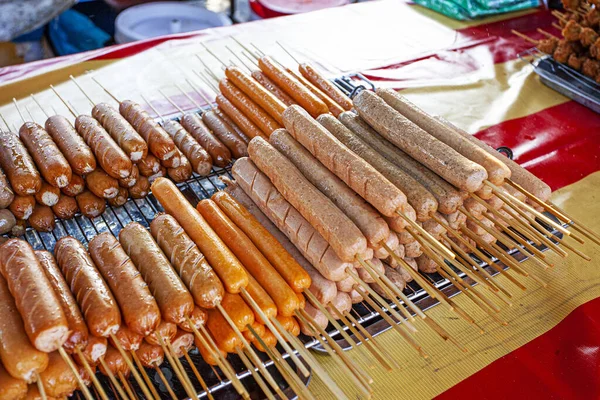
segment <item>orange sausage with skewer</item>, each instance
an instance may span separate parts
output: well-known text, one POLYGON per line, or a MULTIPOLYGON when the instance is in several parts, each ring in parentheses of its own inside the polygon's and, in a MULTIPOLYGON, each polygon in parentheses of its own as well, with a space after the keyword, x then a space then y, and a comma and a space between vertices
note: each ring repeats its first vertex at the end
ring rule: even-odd
POLYGON ((0 130, 0 141, 3 145, 0 148, 0 165, 7 176, 9 182, 16 195, 25 196, 32 195, 40 190, 42 183, 41 177, 29 153, 17 135, 9 131, 0 130))
POLYGON ((262 71, 258 70, 253 70, 251 76, 265 88, 269 91, 277 98, 278 98, 286 107, 297 103, 293 99, 265 75, 262 71))
POLYGON ((214 136, 206 126, 199 115, 195 113, 187 113, 182 117, 181 122, 182 125, 191 135, 208 153, 211 156, 213 164, 219 167, 225 167, 231 162, 231 153, 229 149, 214 136))
POLYGON ((206 125, 212 132, 232 153, 233 157, 238 158, 245 156, 247 156, 247 143, 217 115, 215 111, 210 110, 204 112, 202 115, 202 119, 206 125))
POLYGON ((96 169, 96 159, 92 151, 68 120, 64 117, 59 115, 55 115, 48 118, 45 124, 45 128, 48 133, 56 143, 71 166, 73 173, 80 175, 87 174, 96 169))
POLYGON ((248 138, 252 138, 257 136, 261 136, 266 137, 260 129, 247 117, 232 103, 224 96, 220 93, 216 98, 216 102, 218 106, 222 113, 230 118, 243 132, 248 138))
POLYGON ((353 107, 352 100, 339 89, 335 85, 325 78, 309 64, 303 63, 299 65, 299 70, 300 74, 316 87, 326 94, 346 111, 350 111, 353 107))
POLYGON ((298 301, 292 289, 242 230, 233 223, 214 201, 207 199, 198 202, 197 209, 207 221, 215 230, 251 274, 269 294, 275 302, 279 313, 285 316, 291 316, 298 307, 298 301))
POLYGON ((336 118, 345 111, 343 108, 326 94, 301 75, 296 74, 295 72, 288 68, 286 68, 286 72, 293 76, 301 83, 312 93, 327 105, 329 112, 333 114, 336 118))

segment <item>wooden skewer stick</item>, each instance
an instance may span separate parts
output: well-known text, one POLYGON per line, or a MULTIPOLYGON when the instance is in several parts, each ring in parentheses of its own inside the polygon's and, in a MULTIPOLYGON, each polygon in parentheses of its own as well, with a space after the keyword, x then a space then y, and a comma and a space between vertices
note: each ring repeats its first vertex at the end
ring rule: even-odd
POLYGON ((198 71, 194 70, 192 71, 210 88, 216 93, 218 94, 219 92, 218 88, 208 79, 204 76, 204 74, 198 71))
POLYGON ((216 111, 218 110, 211 101, 210 102, 199 87, 198 87, 194 84, 188 79, 186 77, 186 82, 190 85, 195 92, 200 95, 207 105, 208 105, 214 110, 212 111, 216 111))
POLYGON ((121 382, 121 383, 128 395, 130 399, 134 400, 138 398, 137 397, 134 393, 126 379, 122 373, 123 372, 118 371, 118 377, 121 382))
POLYGON ((42 381, 40 376, 38 372, 35 372, 36 381, 40 395, 41 396, 43 400, 47 400, 48 398, 42 381))
POLYGON ((87 361, 84 357, 80 349, 76 347, 75 351, 78 356, 80 361, 83 365, 84 368, 90 377, 94 386, 102 400, 108 400, 107 395, 103 387, 97 378, 96 375, 87 361))
POLYGON ((561 30, 563 29, 560 25, 555 22, 551 22, 553 23, 551 25, 555 28, 561 30))
POLYGON ((535 29, 540 33, 549 38, 553 38, 558 39, 556 36, 540 28, 535 29))
POLYGON ((99 82, 96 78, 92 76, 91 79, 97 84, 114 100, 118 103, 120 104, 121 102, 116 96, 99 82))
MULTIPOLYGON (((239 340, 241 341, 243 346, 248 352, 254 364, 259 370, 267 380, 269 384, 276 392, 279 396, 283 398, 285 397, 283 393, 268 371, 263 364, 254 350, 247 341, 234 322, 223 307, 220 304, 216 306, 218 310, 223 316, 227 322, 234 331, 239 340)), ((268 390, 264 393, 269 397, 274 395, 268 390)), ((250 372, 254 371, 254 368, 250 369, 249 367, 250 372)), ((262 379, 258 378, 262 381, 262 379)))
POLYGON ((251 73, 252 71, 252 65, 249 67, 242 58, 227 45, 226 44, 226 48, 245 68, 251 73))
POLYGON ((77 113, 76 112, 71 106, 58 92, 54 87, 53 85, 50 85, 50 88, 66 107, 68 110, 72 115, 75 119, 77 117, 77 113))
POLYGON ((168 380, 167 380, 159 366, 155 366, 154 368, 159 377, 166 388, 172 400, 178 400, 177 396, 175 394, 169 384, 168 380))
POLYGON ((174 84, 178 89, 178 90, 182 92, 185 97, 198 109, 200 110, 201 108, 201 106, 184 90, 183 89, 177 82, 174 82, 174 84))
POLYGON ((255 59, 250 55, 249 55, 247 51, 243 50, 241 53, 243 56, 247 58, 249 62, 257 68, 258 68, 258 65, 255 59))
POLYGON ((115 335, 111 333, 110 335, 113 342, 115 346, 123 358, 128 367, 131 371, 136 381, 142 390, 146 398, 152 398, 151 394, 149 390, 133 365, 127 354, 121 345, 119 340, 115 335))
POLYGON ((163 349, 163 351, 169 362, 172 368, 187 394, 191 398, 197 398, 197 394, 192 386, 188 384, 188 380, 183 376, 183 372, 180 370, 179 366, 175 361, 173 355, 169 349, 168 349, 164 339, 163 339, 161 335, 157 331, 157 336, 160 345, 163 349))
POLYGON ((535 45, 536 45, 540 42, 529 37, 524 34, 513 29, 511 32, 512 33, 517 36, 535 45))
POLYGON ((21 119, 23 124, 27 123, 24 117, 16 99, 14 97, 12 100, 16 108, 21 119))
POLYGON ((310 372, 298 358, 289 345, 277 331, 274 326, 271 320, 266 316, 262 310, 251 296, 246 290, 245 288, 241 288, 241 294, 244 299, 251 308, 258 313, 261 318, 265 324, 271 331, 274 334, 278 341, 289 355, 292 360, 297 367, 302 373, 306 377, 310 376, 310 372))
POLYGON ((546 205, 552 210, 551 212, 560 213, 570 220, 569 223, 571 227, 581 233, 588 238, 598 245, 600 245, 600 235, 588 228, 580 222, 569 215, 563 210, 555 204, 549 201, 550 205, 546 205))
POLYGON ((49 117, 48 113, 45 110, 41 105, 37 99, 33 94, 30 94, 30 97, 35 103, 42 111, 46 117, 47 118, 49 117))
POLYGON ((9 130, 10 132, 10 127, 6 120, 2 114, 0 114, 0 117, 5 125, 6 125, 8 131, 9 130))
POLYGON ((193 361, 189 355, 187 350, 182 346, 180 349, 191 368, 193 373, 198 381, 205 392, 208 399, 210 400, 214 400, 214 399, 206 383, 200 374, 195 365, 193 361))
POLYGON ((185 114, 185 111, 181 108, 173 101, 160 89, 159 88, 159 93, 172 105, 183 115, 185 114))
POLYGON ((28 115, 31 122, 37 123, 36 119, 34 118, 30 109, 27 105, 25 105, 25 109, 28 115))
POLYGON ((118 381, 112 372, 103 357, 102 356, 99 360, 105 372, 112 384, 119 394, 123 399, 127 399, 129 398, 125 393, 123 389, 118 381))
MULTIPOLYGON (((226 67, 227 65, 212 51, 207 47, 205 43, 201 43, 201 44, 208 53, 214 58, 221 63, 223 67, 226 67)), ((200 58, 200 55, 198 54, 195 55, 199 58, 200 58)))
POLYGON ((196 55, 197 57, 204 67, 205 70, 211 78, 212 77, 217 83, 219 80, 219 78, 217 76, 207 65, 198 55, 196 55))
POLYGON ((568 21, 567 16, 555 10, 551 14, 557 18, 559 20, 564 23, 567 23, 568 21))
POLYGON ((257 60, 260 58, 252 51, 237 39, 233 36, 230 37, 249 54, 251 55, 257 60))
POLYGON ((186 381, 186 384, 191 388, 194 393, 196 393, 195 388, 181 361, 176 355, 175 349, 173 348, 171 342, 165 339, 165 343, 175 362, 177 367, 186 381))
POLYGON ((70 80, 76 85, 78 89, 82 92, 89 102, 92 107, 96 106, 95 105, 94 101, 91 98, 84 90, 77 80, 72 76, 74 75, 69 75, 70 80))
POLYGON ((150 378, 147 373, 135 351, 130 351, 130 353, 136 365, 148 387, 152 393, 154 399, 156 400, 160 400, 160 397, 150 378))
POLYGON ((400 216, 415 230, 421 235, 422 235, 427 242, 434 248, 439 252, 446 258, 454 259, 455 255, 451 252, 425 230, 415 222, 413 221, 400 211, 395 212, 400 216))
POLYGON ((251 374, 254 379, 263 392, 267 399, 275 399, 272 392, 261 377, 257 372, 255 368, 250 361, 246 356, 242 350, 239 347, 235 349, 236 353, 246 368, 251 374))
POLYGON ((297 64, 301 64, 299 60, 287 49, 278 41, 276 41, 276 44, 280 46, 297 64))
POLYGON ((254 44, 255 43, 250 42, 250 45, 255 48, 255 49, 259 55, 259 56, 263 57, 267 54, 265 53, 254 44))
POLYGON ((62 346, 58 348, 58 350, 60 355, 67 364, 76 378, 79 387, 83 394, 86 399, 93 400, 93 398, 88 388, 83 381, 81 377, 70 356, 66 352, 62 346))

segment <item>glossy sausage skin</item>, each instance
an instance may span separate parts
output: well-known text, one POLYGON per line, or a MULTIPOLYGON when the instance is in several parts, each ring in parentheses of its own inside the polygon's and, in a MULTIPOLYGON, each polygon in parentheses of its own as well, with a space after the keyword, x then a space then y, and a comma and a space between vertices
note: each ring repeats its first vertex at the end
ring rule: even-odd
POLYGON ((183 323, 193 310, 194 306, 193 298, 171 266, 168 260, 157 244, 148 230, 138 223, 132 222, 122 229, 119 235, 119 240, 125 251, 129 256, 152 292, 160 309, 161 315, 165 321, 177 324, 183 323))
POLYGON ((67 196, 74 197, 82 193, 85 189, 85 182, 83 178, 78 175, 72 175, 72 178, 68 185, 62 188, 61 187, 61 192, 67 196))
POLYGON ((187 200, 175 185, 166 178, 158 178, 152 185, 152 191, 154 195, 164 208, 167 213, 173 216, 202 252, 223 283, 227 291, 231 293, 237 293, 248 284, 248 276, 241 264, 210 226, 193 206, 187 200))
POLYGON ((310 276, 302 268, 290 254, 277 240, 246 208, 227 193, 223 191, 215 193, 211 198, 235 225, 242 230, 279 273, 290 287, 297 292, 301 292, 305 289, 309 288, 311 284, 310 276))
POLYGON ((136 352, 136 354, 143 366, 147 368, 153 368, 162 364, 164 360, 164 352, 160 345, 152 345, 143 341, 139 348, 136 352))
POLYGON ((180 329, 177 332, 177 333, 172 341, 172 346, 175 351, 174 352, 175 357, 180 358, 184 356, 184 352, 187 353, 192 347, 194 343, 194 336, 193 334, 180 329))
POLYGON ((68 119, 59 115, 54 115, 47 119, 45 125, 47 133, 50 135, 70 164, 72 172, 78 175, 84 175, 89 173, 96 169, 96 159, 92 151, 75 129, 68 119))
POLYGON ((75 125, 77 131, 84 139, 95 155, 98 163, 110 176, 117 179, 129 176, 133 164, 129 158, 112 138, 109 133, 104 130, 100 123, 90 116, 85 115, 81 115, 76 118, 75 125))
POLYGON ((266 176, 247 158, 243 158, 235 162, 231 172, 239 185, 269 219, 277 226, 324 277, 333 281, 338 281, 347 278, 345 270, 353 264, 342 261, 329 244, 312 226, 277 190, 266 176))
MULTIPOLYGON (((100 358, 104 356, 107 349, 108 343, 107 338, 90 335, 86 346, 81 352, 85 361, 91 366, 96 366, 100 363, 100 358)), ((76 353, 74 356, 75 361, 80 365, 85 364, 79 357, 76 353)))
POLYGON ((16 304, 25 324, 25 329, 30 340, 38 350, 46 352, 56 351, 67 340, 69 333, 68 323, 59 301, 38 260, 31 246, 25 241, 18 239, 11 239, 3 245, 0 254, 0 271, 6 280, 11 293, 15 299, 16 304))
POLYGON ((118 182, 120 188, 129 188, 135 185, 136 184, 139 177, 139 170, 137 166, 138 165, 133 165, 130 175, 126 178, 119 179, 118 182))
POLYGON ((260 251, 252 242, 244 232, 239 228, 228 218, 214 201, 208 199, 204 199, 198 203, 197 208, 201 214, 213 228, 249 272, 268 293, 275 302, 279 313, 286 316, 291 316, 298 307, 297 297, 291 288, 260 251))
POLYGON ((17 222, 14 215, 11 211, 4 209, 0 209, 0 234, 5 234, 11 232, 16 225, 17 222))
POLYGON ((96 169, 85 177, 86 185, 91 192, 98 197, 106 199, 114 198, 118 194, 119 188, 119 183, 117 179, 111 177, 107 173, 100 169, 96 169))
POLYGON ((293 99, 266 76, 262 71, 258 70, 254 70, 251 75, 256 81, 260 83, 263 87, 269 91, 282 102, 286 107, 297 103, 293 99))
POLYGON ((267 137, 261 130, 232 103, 224 96, 220 93, 216 98, 216 102, 219 108, 223 114, 227 116, 242 130, 246 137, 251 138, 259 136, 267 137))
POLYGON ((42 268, 60 303, 67 320, 69 329, 69 336, 63 346, 70 354, 77 348, 82 348, 86 346, 89 332, 87 326, 76 301, 55 260, 51 253, 47 251, 35 251, 35 254, 42 267, 42 268))
MULTIPOLYGON (((125 360, 119 351, 111 345, 108 345, 104 360, 110 371, 113 375, 118 376, 119 374, 128 375, 129 369, 125 360)), ((104 375, 108 375, 107 371, 104 369, 103 365, 99 365, 99 369, 104 375)))
POLYGON ((151 222, 150 230, 156 241, 169 260, 171 264, 193 296, 195 304, 204 308, 213 308, 221 302, 224 292, 223 285, 201 252, 172 215, 160 214, 151 222))
POLYGON ((280 67, 269 57, 261 57, 258 61, 260 70, 279 87, 281 88, 299 104, 303 108, 315 118, 320 115, 329 112, 327 105, 312 93, 305 87, 294 77, 280 67))
POLYGON ((150 177, 160 171, 161 167, 160 161, 156 157, 149 153, 146 157, 141 160, 137 165, 139 172, 142 176, 150 177))
POLYGON ((183 126, 192 136, 208 153, 211 156, 213 164, 219 167, 225 167, 231 162, 231 151, 221 142, 220 142, 206 126, 199 115, 195 113, 187 113, 182 117, 181 122, 183 126))
POLYGON ((0 168, 0 208, 3 209, 8 207, 14 198, 14 193, 6 176, 4 172, 0 168))
POLYGON ((176 168, 167 168, 167 174, 174 182, 179 183, 184 182, 189 179, 192 175, 193 171, 192 165, 186 157, 178 150, 178 157, 180 160, 180 165, 176 168))
POLYGON ((110 199, 107 200, 108 204, 113 207, 119 207, 124 205, 127 201, 129 196, 129 190, 120 186, 118 194, 114 198, 110 199))
POLYGON ((71 395, 77 388, 77 379, 65 360, 56 351, 49 354, 49 365, 40 375, 41 380, 47 395, 58 398, 71 395))
POLYGON ((137 350, 144 339, 144 337, 132 331, 125 325, 121 325, 119 329, 115 334, 108 339, 112 346, 117 347, 114 338, 117 340, 119 345, 121 345, 124 350, 128 352, 137 350))
POLYGON ((233 131, 247 144, 249 143, 250 139, 234 122, 230 117, 225 114, 218 108, 212 110, 217 114, 217 115, 222 122, 227 128, 229 130, 233 131))
POLYGON ((106 201, 103 199, 94 195, 90 190, 86 190, 78 195, 76 197, 77 204, 82 214, 88 218, 92 219, 97 217, 102 214, 105 210, 106 206, 106 201))
POLYGON ((74 218, 75 215, 79 210, 76 200, 74 198, 61 194, 58 201, 52 208, 53 213, 59 218, 65 220, 69 219, 74 218))
POLYGON ((61 193, 60 189, 49 184, 45 181, 43 181, 42 186, 39 192, 37 192, 34 196, 38 204, 39 204, 51 207, 55 205, 58 201, 61 193))
POLYGON ((250 158, 259 169, 268 176, 275 187, 311 224, 331 245, 342 261, 353 262, 356 256, 366 259, 372 258, 365 255, 367 251, 367 240, 354 223, 328 198, 309 182, 299 170, 288 159, 262 138, 255 138, 250 142, 249 149, 250 158))
POLYGON ((134 199, 140 199, 145 197, 148 195, 150 188, 150 184, 149 179, 143 176, 139 176, 135 185, 134 185, 128 189, 129 196, 134 199))
POLYGON ((148 151, 148 147, 146 143, 142 138, 119 112, 111 106, 105 103, 99 103, 92 108, 92 116, 102 124, 102 125, 115 141, 128 156, 133 163, 137 163, 147 155, 148 151))
POLYGON ((181 124, 175 121, 165 121, 164 126, 165 130, 172 138, 179 149, 192 165, 194 172, 202 176, 208 175, 210 173, 212 166, 212 159, 208 153, 181 124))
POLYGON ((88 246, 89 252, 96 266, 110 287, 118 303, 127 327, 137 334, 145 336, 154 331, 160 322, 160 311, 156 302, 140 274, 115 237, 106 232, 93 237, 88 246))
POLYGON ((22 379, 27 382, 32 382, 35 378, 35 373, 39 373, 47 367, 49 360, 47 353, 39 351, 31 344, 25 331, 24 324, 20 314, 16 306, 15 301, 10 292, 6 280, 0 275, 0 359, 9 374, 15 378, 22 379))
POLYGON ((295 77, 299 82, 324 103, 325 103, 328 108, 329 112, 337 118, 344 110, 344 109, 319 88, 314 85, 308 80, 303 76, 296 73, 290 69, 286 67, 286 72, 295 77))
POLYGON ((325 78, 309 64, 299 64, 299 71, 304 78, 305 78, 327 95, 346 111, 350 111, 353 107, 352 100, 347 96, 331 82, 325 78))
POLYGON ((163 320, 162 319, 159 325, 154 332, 145 337, 145 341, 150 344, 155 345, 160 345, 160 337, 164 341, 170 343, 175 336, 177 332, 177 325, 163 320))
POLYGON ((11 400, 17 400, 22 399, 26 396, 27 392, 27 382, 22 379, 16 378, 10 375, 2 365, 0 362, 0 399, 11 400))
POLYGON ((232 153, 233 157, 238 158, 247 156, 247 145, 245 141, 219 117, 215 111, 210 110, 202 113, 202 119, 206 125, 212 132, 232 153))
POLYGON ((45 130, 40 126, 31 122, 27 122, 20 128, 19 133, 21 140, 33 158, 41 174, 47 182, 53 186, 60 188, 66 186, 71 179, 72 173, 71 167, 56 144, 45 130))
POLYGON ((10 205, 9 209, 13 214, 17 218, 21 220, 27 220, 31 215, 36 204, 35 197, 30 195, 24 196, 16 195, 10 205))
POLYGON ((42 183, 40 175, 29 153, 17 135, 11 132, 2 130, 0 133, 0 141, 3 145, 0 148, 0 165, 6 175, 15 194, 22 196, 32 195, 39 191, 42 183))
POLYGON ((32 228, 39 232, 50 232, 54 229, 55 225, 55 217, 50 207, 38 204, 34 208, 33 212, 28 220, 29 223, 32 228))
MULTIPOLYGON (((192 326, 199 330, 201 326, 205 325, 208 318, 208 314, 206 310, 199 307, 195 307, 190 317, 190 321, 192 322, 192 326)), ((192 327, 190 327, 189 323, 184 323, 179 325, 179 328, 187 332, 193 332, 194 331, 192 327)))
POLYGON ((89 331, 96 336, 105 337, 115 333, 121 324, 121 314, 114 298, 106 283, 98 271, 83 244, 73 237, 67 236, 59 240, 55 246, 55 256, 64 277, 80 308, 83 312, 89 331))
POLYGON ((119 111, 124 118, 131 124, 144 140, 147 143, 148 151, 162 161, 168 163, 167 167, 174 168, 178 167, 180 161, 176 156, 176 147, 172 139, 156 121, 138 104, 129 100, 126 100, 120 103, 119 111))

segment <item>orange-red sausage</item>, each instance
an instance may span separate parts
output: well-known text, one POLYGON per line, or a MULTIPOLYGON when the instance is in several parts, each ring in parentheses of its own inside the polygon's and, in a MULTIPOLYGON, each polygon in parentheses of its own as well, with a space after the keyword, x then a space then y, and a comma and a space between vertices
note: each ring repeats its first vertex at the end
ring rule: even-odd
POLYGON ((345 111, 343 108, 326 94, 301 75, 299 75, 290 69, 286 67, 286 72, 293 76, 301 83, 312 93, 327 105, 328 109, 336 118, 345 111))
POLYGON ((9 209, 17 219, 23 220, 27 220, 31 215, 36 204, 35 197, 30 195, 24 196, 16 195, 13 200, 9 206, 9 209))
POLYGON ((82 193, 85 189, 85 181, 81 176, 77 175, 72 175, 71 180, 67 186, 61 188, 61 192, 67 196, 74 197, 82 193))
POLYGON ((176 168, 167 168, 167 174, 174 182, 179 183, 184 182, 189 179, 192 175, 193 171, 192 169, 192 165, 186 157, 178 150, 178 156, 180 160, 180 165, 176 168))
POLYGON ((119 191, 119 182, 117 179, 113 178, 101 169, 96 169, 96 170, 87 175, 85 178, 87 188, 95 195, 101 198, 108 199, 113 198, 117 196, 119 191))
POLYGON ((22 379, 16 378, 10 375, 2 365, 0 362, 0 399, 13 400, 21 399, 25 397, 27 393, 27 382, 22 379))
POLYGON ((47 119, 45 125, 47 132, 52 138, 70 164, 73 173, 80 175, 84 175, 94 171, 97 165, 96 160, 93 152, 69 121, 65 117, 58 115, 54 115, 47 119))
POLYGON ((120 344, 125 351, 135 351, 138 349, 144 338, 143 336, 136 333, 131 330, 125 325, 121 325, 118 331, 114 335, 109 338, 111 345, 117 347, 117 346, 113 337, 117 339, 119 346, 120 344))
POLYGON ((139 348, 136 352, 136 354, 142 365, 147 368, 153 368, 158 366, 162 364, 164 360, 164 352, 161 346, 157 345, 152 345, 146 342, 142 342, 139 348))
POLYGON ((89 190, 85 190, 80 194, 76 196, 77 204, 82 214, 83 215, 91 219, 95 218, 102 214, 105 210, 106 204, 105 200, 96 196, 89 190))
POLYGON ((145 337, 145 341, 150 344, 155 345, 160 345, 160 337, 163 341, 171 343, 177 332, 177 325, 163 320, 162 319, 159 325, 154 332, 145 337))
POLYGON ((258 136, 267 137, 254 123, 231 102, 227 98, 220 93, 216 98, 216 102, 220 110, 227 116, 233 120, 235 124, 239 127, 248 138, 252 138, 258 136))
POLYGON ((60 355, 60 354, 56 351, 49 354, 49 362, 48 366, 44 371, 40 373, 40 378, 45 391, 48 396, 59 398, 65 396, 70 396, 77 388, 77 379, 65 360, 60 355))
POLYGON ((12 188, 17 195, 23 196, 32 195, 39 191, 42 183, 40 175, 29 153, 17 135, 11 132, 0 130, 0 142, 3 144, 0 147, 0 165, 2 169, 6 174, 12 188))
POLYGON ((86 362, 93 367, 97 366, 100 362, 100 358, 104 356, 107 349, 108 343, 107 338, 90 335, 87 344, 84 349, 82 349, 81 353, 83 357, 84 361, 80 359, 78 354, 74 354, 73 357, 78 364, 82 365, 86 362))
POLYGON ((40 351, 49 352, 55 351, 67 340, 69 333, 68 323, 59 301, 50 284, 31 246, 25 241, 18 239, 11 239, 3 245, 0 254, 0 271, 6 280, 11 293, 15 299, 15 303, 23 319, 26 332, 33 345, 40 351))
POLYGON ((211 156, 213 164, 219 167, 225 167, 231 162, 231 153, 229 149, 214 136, 206 126, 199 115, 195 113, 187 113, 182 117, 181 122, 183 126, 192 136, 208 153, 211 156))
POLYGON ((206 199, 198 203, 197 208, 207 221, 216 231, 223 240, 250 273, 267 292, 276 303, 278 311, 283 315, 288 316, 293 315, 294 311, 298 309, 298 301, 293 290, 242 230, 235 225, 219 207, 214 201, 206 199))
MULTIPOLYGON (((200 329, 200 326, 204 326, 208 318, 208 314, 207 311, 199 307, 195 307, 190 317, 190 321, 192 322, 192 326, 197 329, 200 329)), ((184 323, 179 325, 179 328, 187 332, 193 332, 194 331, 192 327, 190 327, 189 323, 184 323)))
POLYGON ((61 193, 60 189, 49 184, 45 181, 43 181, 42 186, 39 192, 37 192, 34 196, 36 200, 39 204, 51 207, 55 205, 58 201, 61 193))
POLYGON ((153 154, 149 154, 141 160, 137 165, 140 174, 143 176, 149 177, 159 172, 161 168, 160 160, 158 160, 153 154))
POLYGON ((129 196, 129 190, 120 186, 118 194, 114 198, 110 199, 107 200, 108 204, 113 207, 119 207, 124 205, 127 201, 129 196))
POLYGON ((143 176, 139 176, 135 185, 134 185, 128 189, 129 196, 134 199, 141 199, 147 196, 150 190, 150 184, 149 179, 143 176))
POLYGON ((248 276, 242 265, 211 227, 170 180, 163 178, 157 178, 152 185, 152 192, 168 214, 173 216, 199 248, 222 281, 227 291, 231 293, 239 293, 240 290, 248 285, 248 276))
POLYGON ((293 99, 265 75, 262 71, 258 70, 254 70, 251 74, 252 77, 277 98, 278 98, 286 107, 297 103, 293 99))
POLYGON ((118 180, 118 183, 121 188, 129 188, 135 185, 136 184, 139 177, 139 169, 137 165, 133 165, 130 175, 126 178, 122 178, 118 180))
POLYGON ((352 101, 334 84, 324 77, 309 64, 299 64, 299 71, 301 75, 326 94, 345 110, 350 111, 353 107, 352 101))
POLYGON ((38 204, 37 203, 28 221, 32 228, 39 232, 50 232, 54 229, 55 225, 55 217, 50 207, 38 204))
POLYGON ((311 284, 311 280, 308 274, 283 247, 270 232, 266 230, 254 216, 244 207, 226 192, 217 192, 212 197, 219 207, 250 239, 294 291, 301 292, 305 289, 309 288, 311 284))
POLYGON ((212 160, 209 154, 183 126, 177 122, 169 120, 164 122, 164 127, 166 131, 172 138, 179 149, 192 165, 194 172, 202 176, 208 175, 210 173, 212 166, 212 160))

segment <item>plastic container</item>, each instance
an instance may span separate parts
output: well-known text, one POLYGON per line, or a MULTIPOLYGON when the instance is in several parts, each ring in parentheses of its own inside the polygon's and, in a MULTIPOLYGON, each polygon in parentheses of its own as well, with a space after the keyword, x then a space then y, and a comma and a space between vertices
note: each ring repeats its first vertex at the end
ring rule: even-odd
POLYGON ((262 18, 270 18, 280 16, 302 13, 349 4, 350 0, 275 0, 250 0, 250 6, 255 13, 262 18))

